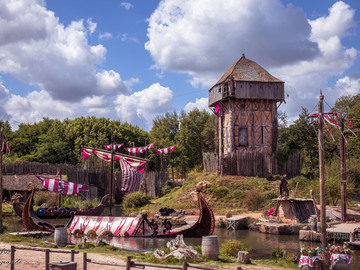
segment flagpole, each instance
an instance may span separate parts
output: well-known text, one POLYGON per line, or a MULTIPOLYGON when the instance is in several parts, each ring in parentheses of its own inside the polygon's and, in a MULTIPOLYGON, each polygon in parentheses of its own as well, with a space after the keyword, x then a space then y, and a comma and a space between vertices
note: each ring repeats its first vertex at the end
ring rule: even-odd
POLYGON ((113 176, 113 163, 114 157, 113 159, 114 151, 114 141, 113 134, 111 134, 111 155, 110 172, 110 183, 109 190, 110 197, 109 208, 109 216, 112 216, 112 194, 113 176))
POLYGON ((0 233, 2 233, 4 232, 2 216, 3 214, 2 210, 3 196, 2 197, 3 189, 2 185, 3 181, 2 166, 2 160, 3 142, 4 125, 2 122, 0 130, 0 233))

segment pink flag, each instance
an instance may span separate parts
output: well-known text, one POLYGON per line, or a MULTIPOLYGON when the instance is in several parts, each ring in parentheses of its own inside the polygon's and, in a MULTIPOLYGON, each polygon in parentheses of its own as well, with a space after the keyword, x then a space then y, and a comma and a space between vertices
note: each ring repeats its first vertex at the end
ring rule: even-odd
POLYGON ((176 148, 176 144, 175 146, 167 147, 168 148, 157 149, 154 151, 158 154, 167 154, 172 151, 176 148))
POLYGON ((6 153, 9 155, 11 149, 11 145, 10 142, 6 142, 6 153))
POLYGON ((42 181, 43 186, 50 191, 55 192, 59 194, 70 195, 77 194, 81 191, 87 188, 87 186, 85 185, 75 183, 56 179, 52 179, 43 177, 36 175, 37 178, 42 181))
POLYGON ((139 147, 131 148, 125 148, 126 151, 130 153, 142 153, 146 152, 147 148, 147 146, 143 147, 139 147))
POLYGON ((155 142, 153 143, 152 143, 146 146, 147 149, 150 149, 154 147, 155 142))
POLYGON ((217 103, 215 107, 215 114, 219 114, 220 112, 220 105, 217 103))

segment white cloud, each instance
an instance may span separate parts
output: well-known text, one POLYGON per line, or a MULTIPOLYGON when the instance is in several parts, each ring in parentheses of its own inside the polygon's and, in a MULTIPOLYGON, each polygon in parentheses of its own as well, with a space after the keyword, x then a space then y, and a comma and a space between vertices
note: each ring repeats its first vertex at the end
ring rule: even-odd
POLYGON ((127 2, 121 2, 121 4, 119 4, 127 10, 127 11, 131 9, 132 7, 133 9, 133 5, 131 3, 127 2))
POLYGON ((0 81, 0 119, 3 120, 8 120, 10 119, 10 115, 6 112, 4 104, 7 99, 9 95, 9 91, 3 84, 1 80, 0 81))
POLYGON ((94 33, 93 32, 96 30, 97 24, 97 23, 92 22, 92 19, 90 18, 88 19, 87 20, 88 28, 90 35, 94 33))
POLYGON ((201 99, 196 99, 195 102, 190 102, 185 105, 184 109, 187 113, 188 112, 194 109, 194 108, 198 108, 200 111, 205 110, 211 112, 211 111, 208 106, 208 98, 199 98, 201 99))
POLYGON ((171 105, 173 94, 171 90, 167 87, 162 86, 158 83, 156 83, 141 91, 136 92, 129 96, 119 95, 114 102, 116 109, 117 116, 123 121, 126 121, 132 124, 142 126, 147 129, 151 129, 153 118, 158 115, 166 112, 171 109, 171 105))
POLYGON ((0 7, 0 72, 8 73, 25 83, 37 85, 49 93, 52 98, 70 102, 76 102, 89 95, 107 95, 121 92, 125 93, 129 91, 116 72, 98 69, 97 65, 101 64, 105 60, 106 50, 101 44, 93 46, 88 45, 88 34, 94 32, 97 24, 88 19, 86 28, 83 20, 75 21, 66 26, 60 24, 58 19, 53 12, 48 10, 36 0, 2 1, 0 7))
POLYGON ((360 74, 358 71, 357 73, 353 73, 348 76, 339 79, 336 83, 334 89, 337 93, 342 94, 337 97, 339 97, 343 95, 355 95, 360 94, 360 74))
POLYGON ((318 96, 321 88, 325 98, 326 103, 330 106, 334 105, 336 99, 342 95, 346 95, 353 91, 357 81, 346 78, 339 79, 334 89, 327 84, 328 80, 333 78, 337 78, 353 65, 358 56, 358 51, 354 48, 346 48, 341 42, 340 37, 346 36, 354 25, 354 10, 348 5, 342 2, 336 2, 329 10, 329 14, 309 22, 312 27, 311 39, 318 43, 321 52, 318 56, 311 60, 306 60, 290 65, 285 65, 280 68, 271 70, 276 74, 285 82, 286 91, 291 96, 286 105, 281 107, 281 110, 285 110, 290 117, 300 113, 300 105, 312 111, 317 109, 318 96), (324 28, 324 32, 319 30, 324 28))
POLYGON ((311 28, 303 11, 291 5, 284 7, 280 0, 270 0, 266 1, 260 0, 228 0, 225 5, 222 1, 212 0, 163 0, 149 19, 148 35, 149 41, 144 45, 153 58, 158 68, 190 74, 193 78, 192 81, 193 85, 201 84, 205 86, 211 86, 241 55, 242 50, 252 59, 257 61, 265 66, 278 66, 299 61, 312 59, 319 54, 318 44, 310 40, 311 28))
POLYGON ((112 34, 108 32, 102 34, 98 34, 100 35, 98 36, 100 40, 108 40, 112 38, 112 34))
POLYGON ((123 33, 125 34, 121 34, 121 40, 123 41, 127 41, 135 43, 139 43, 139 40, 134 37, 129 36, 127 33, 123 33))

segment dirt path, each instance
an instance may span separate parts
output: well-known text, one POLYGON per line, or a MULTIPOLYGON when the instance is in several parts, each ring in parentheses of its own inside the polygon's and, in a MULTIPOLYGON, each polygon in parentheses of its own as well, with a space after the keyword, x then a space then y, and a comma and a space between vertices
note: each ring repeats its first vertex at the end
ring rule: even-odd
MULTIPOLYGON (((45 269, 45 253, 43 252, 26 250, 16 250, 15 255, 14 265, 16 270, 40 270, 45 269)), ((10 269, 9 262, 10 264, 10 252, 5 250, 10 250, 10 244, 2 242, 0 242, 0 269, 10 269)), ((106 254, 106 255, 94 253, 88 253, 87 255, 88 259, 110 262, 124 263, 125 261, 115 254, 106 254)), ((115 270, 126 269, 118 266, 107 266, 96 264, 91 263, 87 263, 87 270, 95 270, 99 269, 104 270, 115 270)), ((70 261, 70 254, 54 253, 50 253, 50 263, 62 261, 70 261)), ((274 270, 279 268, 274 267, 270 266, 256 265, 247 265, 242 267, 241 265, 242 269, 274 270)), ((77 264, 77 270, 83 270, 83 253, 81 252, 75 255, 75 261, 77 264)), ((145 270, 156 270, 159 268, 153 267, 146 267, 145 270)), ((237 266, 230 266, 225 269, 231 269, 235 270, 237 266)), ((194 269, 193 267, 188 269, 194 269)))

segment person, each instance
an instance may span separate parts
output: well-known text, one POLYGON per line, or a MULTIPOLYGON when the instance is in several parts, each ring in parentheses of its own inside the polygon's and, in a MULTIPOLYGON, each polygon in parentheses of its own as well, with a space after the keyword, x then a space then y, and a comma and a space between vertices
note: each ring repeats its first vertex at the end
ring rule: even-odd
POLYGON ((165 218, 161 225, 161 227, 163 230, 163 234, 166 234, 166 232, 170 232, 170 231, 172 227, 172 226, 171 222, 167 219, 165 218))
POLYGON ((286 175, 283 175, 281 179, 279 188, 280 190, 280 197, 281 199, 284 193, 285 200, 286 199, 287 199, 289 195, 288 184, 287 180, 286 179, 286 175))
POLYGON ((153 231, 152 235, 156 235, 158 232, 157 233, 158 227, 158 226, 155 220, 154 219, 151 219, 150 223, 149 221, 149 224, 153 231))

